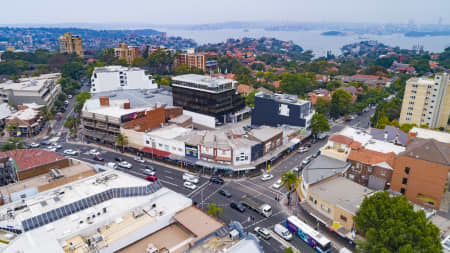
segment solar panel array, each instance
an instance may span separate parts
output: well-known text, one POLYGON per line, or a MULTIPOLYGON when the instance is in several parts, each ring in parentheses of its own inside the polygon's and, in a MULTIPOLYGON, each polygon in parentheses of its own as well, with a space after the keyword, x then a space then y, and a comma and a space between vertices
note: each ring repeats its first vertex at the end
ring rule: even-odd
POLYGON ((120 198, 138 196, 142 196, 151 194, 157 191, 162 187, 159 181, 153 183, 146 186, 136 187, 113 188, 89 197, 80 200, 75 202, 47 212, 37 216, 22 221, 22 225, 25 232, 45 225, 57 220, 88 208, 99 204, 114 198, 120 198))

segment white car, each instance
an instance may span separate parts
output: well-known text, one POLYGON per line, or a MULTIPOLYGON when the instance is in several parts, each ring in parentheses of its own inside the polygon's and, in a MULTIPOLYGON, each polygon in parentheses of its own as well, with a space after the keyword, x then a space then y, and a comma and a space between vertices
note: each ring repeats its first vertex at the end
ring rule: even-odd
POLYGON ((298 153, 305 153, 309 151, 309 148, 307 147, 301 147, 299 148, 298 149, 298 153))
POLYGON ((292 239, 292 235, 288 229, 284 226, 280 224, 276 224, 274 227, 274 232, 276 233, 284 239, 288 241, 290 241, 292 239))
POLYGON ((62 146, 58 144, 55 144, 48 147, 49 148, 57 150, 62 148, 62 146))
POLYGON ((143 172, 145 175, 153 176, 157 173, 155 171, 148 169, 144 169, 143 172))
POLYGON ((48 149, 45 149, 52 152, 56 152, 57 149, 54 147, 50 147, 52 146, 46 148, 48 149))
POLYGON ((118 165, 116 163, 112 162, 109 162, 105 165, 108 167, 112 169, 117 169, 118 165))
POLYGON ((299 172, 300 168, 299 170, 299 167, 294 167, 292 170, 292 172, 296 172, 295 173, 299 172))
POLYGON ((130 164, 130 163, 126 161, 123 161, 118 164, 120 167, 129 169, 132 168, 132 164, 130 164))
POLYGON ((89 154, 95 156, 101 155, 100 154, 100 152, 95 149, 93 149, 89 151, 89 154))
POLYGON ((282 184, 281 179, 277 180, 272 186, 272 188, 277 189, 281 188, 282 184))
POLYGON ((39 144, 34 142, 30 144, 30 147, 35 148, 37 148, 41 145, 39 144))
POLYGON ((141 163, 145 163, 145 160, 143 158, 139 157, 135 157, 134 160, 137 162, 141 163))
POLYGON ((262 181, 266 181, 271 180, 274 176, 271 174, 264 174, 261 176, 261 179, 262 181))
POLYGON ((72 98, 72 95, 68 95, 67 98, 70 99, 72 98))
POLYGON ((184 187, 188 188, 189 189, 194 190, 198 187, 196 185, 190 182, 184 182, 184 187))
POLYGON ((66 155, 77 155, 78 153, 79 152, 71 149, 67 149, 62 152, 66 155))
POLYGON ((270 231, 268 229, 259 227, 255 227, 254 232, 259 236, 260 236, 266 240, 270 239, 271 237, 270 231))

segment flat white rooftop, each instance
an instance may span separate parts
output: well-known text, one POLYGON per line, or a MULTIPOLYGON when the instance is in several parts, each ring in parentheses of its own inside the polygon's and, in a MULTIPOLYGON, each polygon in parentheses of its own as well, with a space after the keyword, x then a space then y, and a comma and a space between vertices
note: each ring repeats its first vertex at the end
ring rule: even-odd
POLYGON ((187 134, 191 132, 193 130, 189 128, 180 127, 176 125, 171 125, 169 126, 157 129, 148 133, 148 135, 156 137, 158 137, 166 139, 173 139, 187 134))
POLYGON ((10 90, 31 91, 37 91, 39 90, 45 85, 49 82, 51 82, 60 77, 60 73, 51 73, 53 74, 49 74, 41 75, 37 77, 27 78, 23 78, 19 79, 19 82, 15 82, 9 81, 2 83, 0 83, 0 89, 10 90))
POLYGON ((94 98, 86 101, 83 110, 84 111, 91 113, 113 117, 120 118, 121 116, 136 112, 154 109, 154 106, 145 107, 141 107, 126 109, 123 108, 124 103, 128 103, 131 102, 127 99, 121 99, 109 100, 109 106, 100 106, 99 98, 94 98))
POLYGON ((187 74, 174 77, 173 76, 172 80, 195 83, 210 87, 214 87, 228 83, 234 82, 233 80, 220 77, 212 77, 204 75, 192 74, 187 74))
POLYGON ((450 143, 450 133, 439 131, 428 129, 414 127, 408 132, 411 133, 415 133, 416 135, 416 137, 426 139, 434 139, 438 141, 446 143, 450 143))
MULTIPOLYGON (((116 170, 111 170, 38 194, 21 202, 8 204, 0 208, 0 227, 19 229, 23 232, 3 248, 5 252, 36 252, 36 248, 41 252, 65 252, 63 248, 69 241, 97 233, 108 239, 108 247, 113 247, 125 237, 131 236, 145 225, 152 227, 167 226, 175 213, 192 205, 192 201, 182 195, 161 186, 159 182, 151 183, 147 181, 116 170), (136 210, 143 210, 143 218, 139 222, 131 213, 136 210), (126 233, 121 233, 125 228, 121 225, 122 221, 126 223, 126 233), (112 231, 115 227, 118 231, 112 231)), ((127 239, 126 243, 133 243, 127 239)))

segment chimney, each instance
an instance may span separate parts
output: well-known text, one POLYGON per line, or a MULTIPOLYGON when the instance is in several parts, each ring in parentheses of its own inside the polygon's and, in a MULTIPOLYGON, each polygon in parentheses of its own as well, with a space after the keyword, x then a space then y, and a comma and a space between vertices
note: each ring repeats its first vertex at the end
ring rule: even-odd
POLYGON ((109 97, 101 97, 99 98, 100 104, 100 106, 109 106, 109 97))
POLYGON ((408 134, 407 144, 406 142, 406 148, 408 146, 411 141, 413 141, 413 138, 411 138, 417 136, 417 133, 411 132, 408 134))
POLYGON ((126 102, 123 104, 123 108, 126 109, 130 109, 130 102, 126 102))

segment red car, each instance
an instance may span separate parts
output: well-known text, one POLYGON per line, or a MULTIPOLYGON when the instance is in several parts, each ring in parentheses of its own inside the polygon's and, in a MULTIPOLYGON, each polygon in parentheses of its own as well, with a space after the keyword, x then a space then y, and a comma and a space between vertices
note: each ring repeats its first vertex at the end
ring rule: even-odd
POLYGON ((147 181, 154 182, 158 180, 157 177, 153 176, 146 176, 145 178, 147 181))

